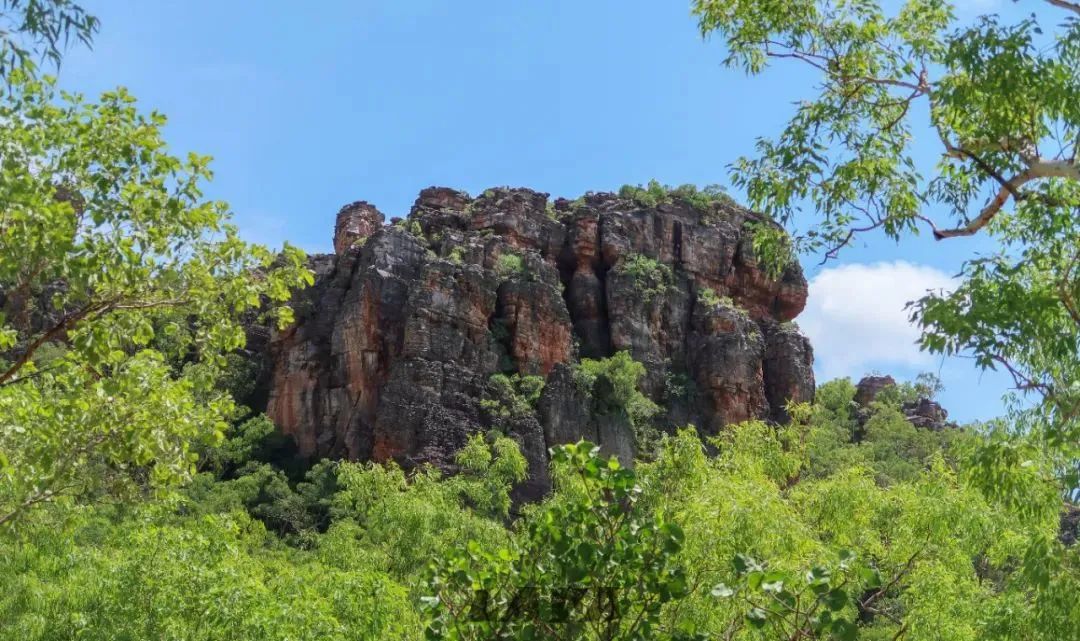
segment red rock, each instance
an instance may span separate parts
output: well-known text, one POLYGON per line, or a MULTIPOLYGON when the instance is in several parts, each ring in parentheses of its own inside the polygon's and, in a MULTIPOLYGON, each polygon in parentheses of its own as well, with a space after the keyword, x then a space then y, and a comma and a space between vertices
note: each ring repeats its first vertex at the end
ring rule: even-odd
POLYGON ((746 224, 761 218, 742 208, 718 204, 703 212, 678 201, 648 208, 610 194, 591 194, 576 202, 561 200, 549 210, 547 195, 524 189, 491 189, 476 199, 456 190, 432 187, 422 191, 409 217, 409 230, 382 224, 384 216, 366 202, 343 207, 335 228, 335 256, 314 258, 318 282, 297 301, 297 325, 270 340, 271 380, 267 412, 283 431, 294 436, 303 455, 398 461, 406 465, 430 462, 452 470, 454 454, 471 433, 488 429, 492 419, 479 407, 490 376, 501 371, 549 377, 539 413, 503 426, 523 444, 534 480, 529 493, 541 492, 546 481, 546 447, 581 437, 597 439, 624 458, 634 450, 626 419, 574 389, 569 369, 581 357, 600 358, 624 348, 648 368, 642 391, 666 407, 661 427, 692 422, 710 433, 749 418, 787 419, 782 407, 788 399, 813 399, 812 349, 796 329, 780 324, 795 317, 805 305, 807 285, 797 265, 773 280, 753 257, 746 224), (624 264, 635 254, 664 264, 672 276, 660 293, 647 297, 624 264), (522 268, 518 273, 500 273, 500 255, 518 254, 522 268), (702 302, 705 287, 724 300, 719 306, 702 302), (694 389, 678 395, 670 383, 677 378, 694 389))

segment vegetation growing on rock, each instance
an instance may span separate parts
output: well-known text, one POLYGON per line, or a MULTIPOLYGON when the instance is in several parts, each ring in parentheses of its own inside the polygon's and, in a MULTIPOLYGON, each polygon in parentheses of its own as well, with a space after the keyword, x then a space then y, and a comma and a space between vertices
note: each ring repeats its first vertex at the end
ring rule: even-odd
POLYGON ((508 252, 499 256, 497 260, 495 269, 497 274, 501 277, 505 279, 513 278, 524 274, 526 270, 523 258, 518 253, 508 252))
POLYGON ((650 430, 652 420, 661 409, 640 391, 639 385, 646 372, 645 368, 641 363, 634 361, 627 351, 619 351, 610 357, 602 359, 584 359, 574 368, 574 381, 583 393, 591 395, 597 390, 597 381, 604 379, 604 388, 610 390, 603 402, 611 404, 615 410, 624 412, 629 419, 640 441, 644 440, 641 436, 650 430))
POLYGON ((630 254, 622 259, 616 267, 618 271, 631 277, 637 290, 638 295, 642 296, 645 301, 650 302, 662 297, 667 293, 672 281, 672 273, 670 267, 652 258, 639 254, 630 254))
POLYGON ((689 205, 704 212, 708 212, 716 203, 733 204, 734 202, 721 185, 708 185, 700 189, 696 185, 686 184, 675 187, 665 185, 654 179, 645 185, 623 185, 618 191, 619 196, 633 201, 640 206, 651 207, 666 203, 681 202, 689 205))
POLYGON ((481 406, 495 416, 502 419, 520 418, 529 415, 534 412, 544 386, 545 381, 543 377, 517 374, 508 375, 500 373, 492 376, 489 380, 491 398, 481 401, 481 406))

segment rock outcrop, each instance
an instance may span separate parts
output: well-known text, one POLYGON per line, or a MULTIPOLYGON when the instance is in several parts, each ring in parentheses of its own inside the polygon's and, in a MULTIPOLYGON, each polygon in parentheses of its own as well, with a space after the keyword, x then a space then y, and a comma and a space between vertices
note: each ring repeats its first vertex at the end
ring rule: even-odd
MULTIPOLYGON (((937 431, 957 428, 956 423, 948 421, 948 412, 937 402, 925 396, 911 400, 903 401, 900 408, 906 419, 916 427, 937 431)), ((871 414, 869 407, 883 390, 898 385, 892 376, 867 375, 857 383, 854 401, 858 407, 856 418, 861 429, 871 414)))
POLYGON ((907 419, 916 427, 938 431, 951 428, 957 428, 956 424, 948 421, 948 412, 937 402, 927 398, 920 398, 913 401, 905 402, 901 408, 907 419))
POLYGON ((666 407, 661 426, 693 423, 709 434, 750 417, 786 420, 785 403, 813 398, 812 348, 791 322, 805 306, 808 285, 796 263, 773 279, 754 257, 748 223, 771 224, 750 211, 720 201, 703 208, 674 200, 652 207, 610 194, 591 194, 572 202, 525 189, 491 189, 475 199, 453 189, 431 188, 422 191, 407 219, 383 226, 384 215, 366 202, 346 206, 337 217, 333 255, 312 257, 317 284, 299 296, 296 325, 271 338, 268 413, 281 429, 294 437, 303 455, 447 466, 468 435, 491 427, 492 419, 481 407, 493 373, 545 376, 546 384, 533 416, 501 426, 521 443, 535 480, 528 494, 543 491, 549 445, 588 438, 624 458, 632 457, 636 441, 625 416, 605 401, 602 381, 592 390, 578 389, 571 369, 579 358, 602 358, 624 349, 647 368, 641 391, 666 407))
POLYGON ((861 407, 867 407, 871 403, 875 401, 879 393, 886 388, 896 386, 896 381, 892 376, 886 375, 868 375, 859 380, 856 386, 856 390, 854 402, 861 407))

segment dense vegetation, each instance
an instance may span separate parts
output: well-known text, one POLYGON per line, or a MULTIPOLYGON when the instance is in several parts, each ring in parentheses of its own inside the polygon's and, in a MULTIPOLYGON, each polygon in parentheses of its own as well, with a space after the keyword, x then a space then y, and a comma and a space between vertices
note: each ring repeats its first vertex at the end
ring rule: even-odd
MULTIPOLYGON (((1036 22, 1007 26, 986 19, 974 30, 948 35, 949 9, 935 0, 910 0, 897 18, 885 19, 874 2, 696 2, 703 30, 728 35, 733 58, 757 72, 771 53, 824 62, 823 100, 807 104, 780 147, 763 144, 765 159, 746 185, 753 201, 786 222, 800 196, 813 199, 826 220, 810 245, 829 250, 849 237, 851 199, 890 190, 887 212, 877 225, 898 233, 922 217, 915 206, 933 196, 961 211, 982 187, 1025 167, 1004 194, 1019 204, 1012 217, 995 208, 942 237, 989 226, 1013 252, 970 264, 967 283, 954 295, 924 300, 919 309, 929 350, 974 351, 982 363, 1004 365, 1044 402, 1010 421, 939 432, 914 427, 901 410, 906 400, 935 391, 932 378, 886 390, 868 407, 856 406, 850 380, 822 384, 815 404, 791 406, 789 426, 744 422, 704 442, 692 427, 662 435, 649 430, 656 407, 636 388, 644 368, 625 353, 580 363, 574 381, 589 391, 603 377, 646 447, 632 469, 580 442, 553 451, 554 492, 537 505, 512 505, 511 490, 527 469, 514 441, 497 432, 473 437, 457 455, 458 473, 331 461, 301 466, 270 422, 235 403, 251 376, 235 353, 244 342, 243 321, 261 313, 287 324, 291 291, 312 282, 299 251, 272 252, 240 241, 223 204, 203 200, 199 186, 210 176, 206 157, 173 157, 161 137, 162 115, 141 113, 121 89, 93 101, 61 93, 34 63, 57 60, 68 39, 90 42, 98 23, 70 0, 0 0, 0 203, 0 482, 0 632, 5 639, 681 639, 1080 640, 1080 553, 1059 536, 1062 501, 1076 486, 1075 372, 1080 324, 1074 311, 1075 160, 1033 156, 1032 147, 1063 121, 1068 153, 1075 153, 1077 21, 1066 22, 1052 48, 1035 49, 1036 22), (909 102, 925 96, 949 154, 931 191, 914 194, 902 129, 909 102), (831 129, 854 155, 822 180, 821 143, 807 139, 831 129), (934 83, 912 57, 946 73, 934 83), (906 103, 889 93, 898 88, 912 91, 906 103), (1033 107, 1020 119, 1013 104, 1033 107)), ((498 375, 485 408, 507 418, 532 412, 542 380, 498 375)), ((720 199, 720 192, 647 186, 624 194, 645 203, 720 199)), ((626 268, 662 296, 665 278, 644 258, 626 268)), ((508 257, 500 266, 506 278, 521 274, 523 263, 508 257)), ((724 304, 714 292, 701 292, 704 303, 724 304)), ((1073 2, 1051 3, 1080 14, 1073 2)))
POLYGON ((793 407, 794 423, 783 429, 757 422, 743 424, 704 444, 691 428, 661 439, 651 460, 629 471, 582 442, 555 452, 556 493, 511 520, 509 489, 524 476, 524 461, 513 442, 499 435, 476 436, 457 457, 463 472, 447 479, 429 468, 408 474, 394 466, 323 461, 296 479, 266 457, 276 451, 270 426, 260 416, 236 425, 222 445, 206 452, 207 469, 168 497, 130 496, 123 500, 36 510, 5 535, 1 557, 0 617, 9 639, 245 639, 422 638, 426 627, 437 639, 549 638, 575 639, 694 638, 1057 639, 1076 626, 1078 577, 1075 565, 1034 565, 1027 552, 1031 546, 1057 546, 1060 496, 1033 468, 1012 481, 1030 486, 1023 505, 986 497, 972 483, 971 457, 985 430, 934 432, 913 427, 899 410, 905 390, 883 395, 858 425, 850 380, 822 385, 819 404, 793 407))

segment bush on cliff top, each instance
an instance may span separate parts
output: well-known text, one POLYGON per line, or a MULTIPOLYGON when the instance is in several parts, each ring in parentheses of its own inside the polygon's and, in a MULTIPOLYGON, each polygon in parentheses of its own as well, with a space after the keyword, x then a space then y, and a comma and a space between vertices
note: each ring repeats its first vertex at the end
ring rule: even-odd
POLYGON ((618 193, 620 197, 631 200, 638 206, 652 208, 660 204, 681 201, 703 212, 710 210, 715 203, 734 204, 732 198, 726 193, 726 189, 719 185, 708 185, 701 189, 691 184, 686 184, 675 187, 665 185, 654 179, 644 186, 640 185, 624 185, 620 188, 618 193))

